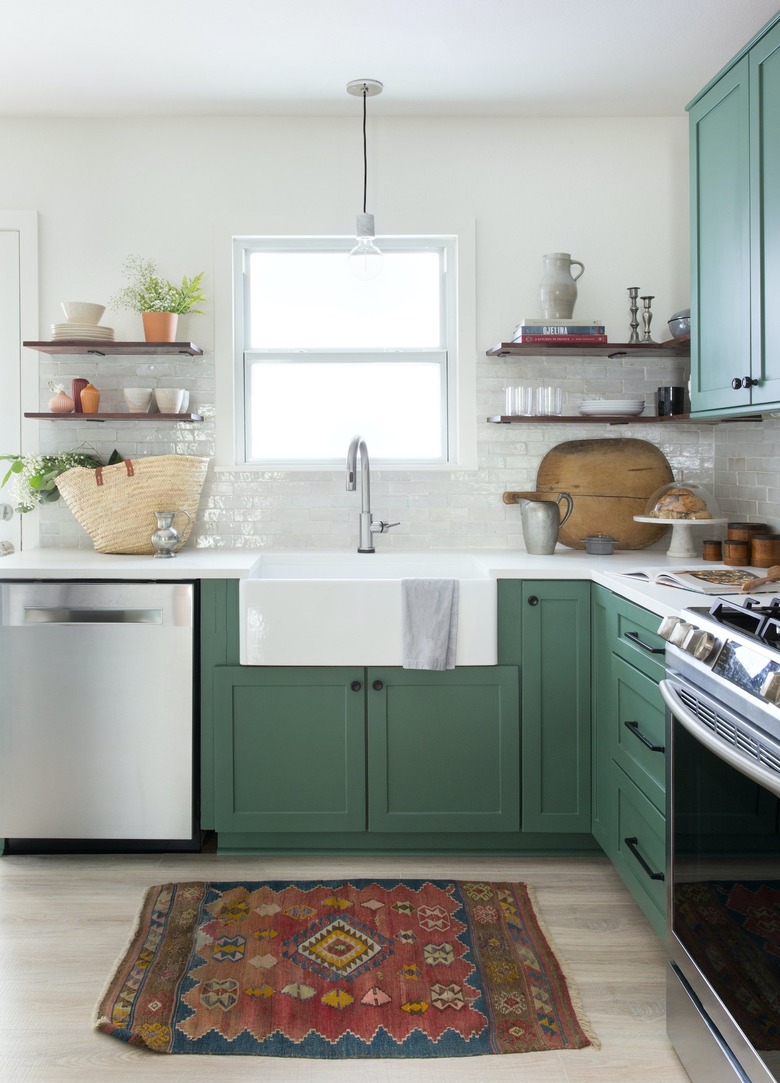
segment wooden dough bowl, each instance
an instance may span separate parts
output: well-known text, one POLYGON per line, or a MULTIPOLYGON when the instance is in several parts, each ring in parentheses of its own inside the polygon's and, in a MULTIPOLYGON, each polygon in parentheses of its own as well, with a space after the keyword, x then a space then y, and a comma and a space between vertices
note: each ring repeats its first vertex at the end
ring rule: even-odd
POLYGON ((663 538, 669 523, 650 524, 634 522, 633 516, 644 514, 648 498, 660 487, 674 480, 672 470, 665 456, 655 445, 643 440, 616 438, 569 441, 556 446, 546 453, 539 466, 535 492, 505 492, 503 498, 505 503, 512 504, 523 498, 533 500, 556 499, 561 492, 569 492, 573 501, 572 513, 560 529, 559 540, 565 547, 584 549, 586 536, 604 534, 612 537, 618 550, 642 549, 663 538))

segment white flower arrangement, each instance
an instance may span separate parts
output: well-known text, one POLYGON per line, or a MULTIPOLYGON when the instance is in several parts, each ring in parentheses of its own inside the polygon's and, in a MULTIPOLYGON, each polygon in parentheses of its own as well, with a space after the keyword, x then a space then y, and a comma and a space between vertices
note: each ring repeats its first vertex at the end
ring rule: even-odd
POLYGON ((111 298, 109 305, 115 309, 124 309, 137 312, 169 312, 181 315, 192 313, 202 314, 202 310, 194 306, 206 302, 206 296, 202 289, 203 271, 191 279, 184 275, 180 287, 159 276, 155 260, 130 255, 123 264, 123 274, 130 282, 111 298))
POLYGON ((27 455, 1 455, 0 460, 11 461, 11 466, 0 484, 3 487, 11 478, 17 505, 15 510, 20 514, 35 510, 40 505, 58 500, 60 495, 54 480, 62 473, 76 465, 94 469, 102 464, 95 454, 85 450, 77 449, 55 454, 27 455))

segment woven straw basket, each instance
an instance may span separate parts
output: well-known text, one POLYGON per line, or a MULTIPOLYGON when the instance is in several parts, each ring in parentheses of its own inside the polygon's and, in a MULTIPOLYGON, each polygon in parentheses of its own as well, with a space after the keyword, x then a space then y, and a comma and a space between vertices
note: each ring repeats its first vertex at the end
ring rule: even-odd
MULTIPOLYGON (((156 530, 155 511, 186 511, 194 521, 208 465, 210 459, 192 456, 168 455, 143 457, 94 470, 77 466, 59 475, 56 484, 64 500, 78 522, 89 534, 97 552, 117 554, 152 554, 151 534, 156 530)), ((181 533, 185 541, 191 530, 191 524, 181 533)))

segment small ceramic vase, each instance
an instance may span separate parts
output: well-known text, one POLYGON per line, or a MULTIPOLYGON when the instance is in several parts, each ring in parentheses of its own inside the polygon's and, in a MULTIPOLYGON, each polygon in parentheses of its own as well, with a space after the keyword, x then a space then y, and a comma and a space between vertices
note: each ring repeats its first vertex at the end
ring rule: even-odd
POLYGON ((98 412, 100 399, 100 391, 90 383, 81 390, 81 400, 82 412, 86 414, 93 414, 98 412))
POLYGON ((74 400, 61 389, 50 399, 48 405, 51 412, 57 414, 69 414, 74 412, 74 400))
POLYGON ((74 402, 75 410, 76 413, 83 413, 83 408, 81 402, 81 391, 88 386, 89 381, 82 378, 74 378, 71 384, 71 396, 74 402))

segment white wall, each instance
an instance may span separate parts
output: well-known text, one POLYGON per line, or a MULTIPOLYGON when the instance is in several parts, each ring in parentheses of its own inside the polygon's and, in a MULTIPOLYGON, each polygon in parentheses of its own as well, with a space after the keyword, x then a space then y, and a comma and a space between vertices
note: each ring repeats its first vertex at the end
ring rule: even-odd
MULTIPOLYGON (((689 479, 715 483, 717 430, 704 426, 657 426, 628 431, 604 427, 487 426, 484 417, 500 411, 506 382, 562 380, 571 404, 584 394, 650 393, 659 384, 687 379, 679 364, 579 360, 531 363, 486 358, 483 350, 510 334, 520 317, 537 314, 543 253, 565 249, 586 265, 575 314, 603 317, 612 341, 628 338, 628 286, 653 295, 654 337, 665 338, 668 315, 688 304, 687 119, 546 120, 478 119, 369 119, 369 204, 381 233, 448 229, 448 222, 470 218, 476 223, 476 295, 475 302, 479 470, 443 474, 376 472, 373 488, 375 511, 404 525, 382 542, 393 546, 447 545, 517 546, 520 517, 500 502, 503 489, 531 487, 543 452, 565 439, 628 435, 657 442, 689 479)), ((263 233, 350 233, 362 196, 360 121, 356 119, 209 119, 94 121, 0 121, 6 167, 0 175, 0 205, 39 211, 41 338, 60 318, 59 301, 77 299, 105 302, 121 285, 120 266, 130 252, 155 258, 168 278, 205 270, 208 295, 214 299, 225 285, 214 280, 215 257, 230 243, 231 223, 263 233)), ((356 522, 356 499, 334 473, 259 474, 218 473, 207 482, 197 533, 201 546, 350 545, 356 522)), ((203 426, 40 426, 41 445, 67 447, 86 439, 106 455, 116 446, 125 454, 191 450, 213 455, 214 346, 225 339, 210 303, 206 315, 186 317, 179 331, 205 348, 203 360, 144 364, 139 374, 110 358, 93 374, 109 399, 126 382, 190 383, 193 403, 209 418, 203 426)), ((84 539, 66 509, 56 506, 40 514, 46 543, 69 545, 84 539)), ((93 375, 90 365, 73 359, 42 364, 42 378, 93 375)), ((121 339, 141 337, 138 316, 108 311, 105 318, 121 339)))

